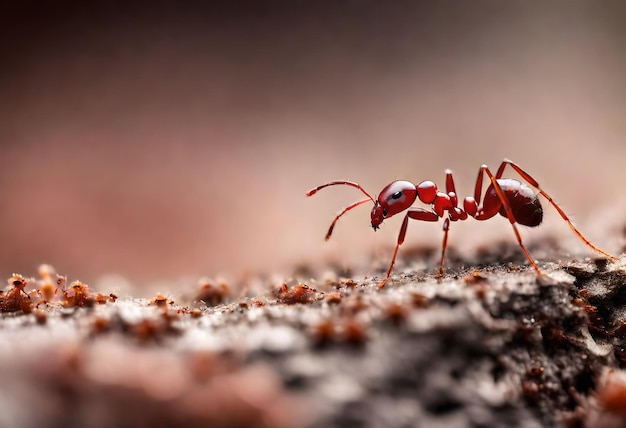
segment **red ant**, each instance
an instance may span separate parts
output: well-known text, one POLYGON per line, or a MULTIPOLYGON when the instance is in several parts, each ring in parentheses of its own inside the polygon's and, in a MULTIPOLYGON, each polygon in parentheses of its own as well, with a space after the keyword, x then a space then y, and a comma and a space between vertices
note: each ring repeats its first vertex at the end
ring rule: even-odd
POLYGON ((346 181, 335 181, 324 184, 309 191, 306 196, 311 196, 326 187, 334 185, 348 185, 358 189, 368 197, 346 207, 335 217, 328 230, 325 239, 329 239, 339 218, 352 209, 370 201, 375 204, 371 212, 371 225, 376 231, 384 220, 407 209, 399 234, 391 262, 385 277, 379 284, 379 288, 385 285, 391 274, 399 248, 405 238, 409 219, 434 222, 446 216, 443 225, 444 236, 438 275, 443 276, 449 228, 450 222, 466 220, 470 216, 478 220, 487 220, 499 213, 510 221, 518 243, 532 266, 539 276, 542 273, 523 243, 516 223, 531 227, 539 226, 543 218, 543 210, 537 194, 525 184, 516 180, 502 177, 506 166, 510 166, 527 182, 549 201, 577 236, 589 247, 613 261, 617 258, 598 248, 582 235, 565 213, 544 190, 540 188, 538 182, 514 162, 504 159, 494 176, 486 164, 480 167, 475 186, 474 197, 466 197, 463 201, 463 208, 458 207, 458 199, 451 170, 446 170, 446 193, 439 191, 433 181, 423 181, 417 185, 403 180, 394 181, 382 189, 376 200, 357 183, 346 181), (483 205, 480 207, 484 173, 489 177, 490 183, 483 197, 483 205), (431 211, 411 206, 417 198, 423 203, 431 205, 431 211))

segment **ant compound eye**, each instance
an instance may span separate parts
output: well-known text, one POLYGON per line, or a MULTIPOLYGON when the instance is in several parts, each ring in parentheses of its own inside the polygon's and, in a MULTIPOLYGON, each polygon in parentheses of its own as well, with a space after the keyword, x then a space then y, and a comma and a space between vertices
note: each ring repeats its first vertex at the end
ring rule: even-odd
POLYGON ((389 218, 409 208, 415 200, 417 195, 417 191, 415 185, 407 181, 394 181, 385 187, 380 193, 378 197, 378 204, 381 208, 378 215, 382 218, 389 218), (383 213, 383 208, 385 209, 383 213))

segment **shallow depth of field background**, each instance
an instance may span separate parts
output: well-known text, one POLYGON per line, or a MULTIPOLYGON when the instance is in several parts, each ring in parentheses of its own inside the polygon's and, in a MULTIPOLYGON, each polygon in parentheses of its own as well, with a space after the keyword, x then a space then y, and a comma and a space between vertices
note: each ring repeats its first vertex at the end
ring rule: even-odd
MULTIPOLYGON (((332 240, 325 244, 323 237, 335 212, 362 196, 353 188, 330 188, 308 200, 304 195, 311 187, 337 178, 358 181, 373 194, 394 179, 443 181, 445 167, 453 169, 460 196, 471 195, 478 167, 484 162, 496 168, 504 156, 515 160, 536 177, 597 244, 617 253, 626 205, 626 7, 618 2, 382 2, 223 2, 229 5, 158 2, 146 7, 113 2, 12 2, 1 6, 0 23, 0 199, 0 274, 8 277, 13 271, 32 275, 40 262, 52 263, 60 271, 89 282, 109 273, 122 274, 138 285, 188 275, 241 275, 247 272, 289 271, 294 264, 336 259, 350 265, 372 252, 383 255, 394 242, 402 218, 391 219, 375 234, 369 226, 369 206, 356 209, 339 223, 332 240)), ((505 219, 499 218, 486 223, 471 221, 452 225, 451 245, 464 249, 496 237, 514 240, 505 219)), ((441 224, 411 223, 406 245, 440 244, 441 224)), ((542 228, 523 232, 529 242, 545 233, 569 236, 567 227, 551 213, 542 228)))

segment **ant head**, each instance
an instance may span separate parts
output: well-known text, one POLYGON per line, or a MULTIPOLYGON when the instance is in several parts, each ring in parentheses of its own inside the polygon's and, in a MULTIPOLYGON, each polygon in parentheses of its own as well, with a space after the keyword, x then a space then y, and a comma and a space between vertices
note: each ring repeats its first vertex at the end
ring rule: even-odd
POLYGON ((371 212, 371 224, 375 231, 385 219, 390 217, 409 208, 413 203, 417 196, 417 191, 416 187, 413 183, 406 181, 394 181, 385 187, 380 193, 371 212))

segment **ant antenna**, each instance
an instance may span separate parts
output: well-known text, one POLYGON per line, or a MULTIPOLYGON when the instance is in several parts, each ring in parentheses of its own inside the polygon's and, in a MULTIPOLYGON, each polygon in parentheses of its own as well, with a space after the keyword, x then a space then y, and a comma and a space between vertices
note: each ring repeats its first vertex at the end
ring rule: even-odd
POLYGON ((306 196, 309 197, 313 195, 323 188, 334 185, 346 185, 354 187, 358 189, 367 196, 367 198, 356 202, 348 206, 338 213, 335 218, 332 222, 325 237, 325 240, 329 240, 331 236, 335 226, 340 217, 341 217, 347 212, 354 208, 370 201, 375 203, 374 199, 370 194, 366 192, 362 186, 357 183, 353 182, 345 181, 334 181, 319 186, 307 192, 306 196))

